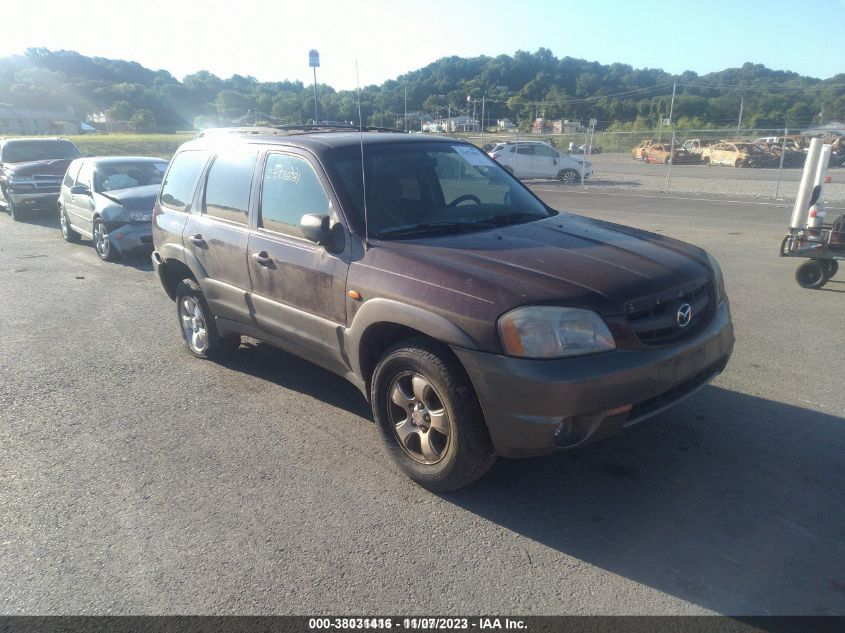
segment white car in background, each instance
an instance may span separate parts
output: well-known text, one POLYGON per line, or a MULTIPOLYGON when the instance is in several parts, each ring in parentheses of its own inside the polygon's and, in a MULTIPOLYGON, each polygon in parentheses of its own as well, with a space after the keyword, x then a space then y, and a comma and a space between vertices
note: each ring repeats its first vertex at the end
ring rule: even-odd
POLYGON ((536 141, 509 142, 496 144, 488 154, 518 178, 555 178, 569 184, 580 182, 583 174, 584 180, 592 175, 592 166, 590 162, 584 162, 582 158, 568 155, 560 152, 546 142, 536 141))

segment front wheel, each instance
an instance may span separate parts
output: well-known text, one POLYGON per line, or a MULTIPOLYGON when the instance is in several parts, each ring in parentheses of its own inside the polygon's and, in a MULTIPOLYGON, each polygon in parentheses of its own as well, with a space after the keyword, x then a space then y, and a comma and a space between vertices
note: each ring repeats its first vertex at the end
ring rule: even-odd
POLYGON ((99 217, 94 221, 93 232, 93 245, 98 256, 104 261, 111 261, 115 260, 117 256, 117 252, 112 245, 108 238, 108 233, 104 222, 99 217))
POLYGON ((7 195, 6 202, 7 200, 7 209, 10 216, 13 221, 22 221, 24 218, 24 213, 12 202, 11 197, 7 195))
POLYGON ((816 260, 810 260, 800 265, 796 271, 795 276, 796 280, 801 287, 809 289, 817 289, 822 287, 829 279, 825 274, 825 268, 822 263, 816 260))
POLYGON ((240 343, 240 337, 222 338, 219 333, 212 313, 197 282, 190 279, 185 279, 177 285, 175 292, 175 299, 180 330, 189 352, 195 356, 204 359, 226 355, 239 347, 240 343))
POLYGON ((580 179, 580 174, 576 170, 570 169, 559 171, 557 178, 561 181, 566 184, 573 184, 577 183, 580 179))
POLYGON ((495 460, 495 455, 475 393, 462 367, 446 349, 422 337, 400 342, 388 350, 379 362, 373 374, 371 390, 372 409, 383 441, 395 462, 409 477, 424 487, 436 491, 456 490, 473 482, 485 474, 495 460))

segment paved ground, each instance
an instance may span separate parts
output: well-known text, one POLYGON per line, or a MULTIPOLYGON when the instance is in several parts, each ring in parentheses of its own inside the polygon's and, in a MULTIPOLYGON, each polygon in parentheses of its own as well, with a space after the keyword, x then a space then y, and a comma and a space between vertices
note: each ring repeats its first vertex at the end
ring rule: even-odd
POLYGON ((526 461, 500 461, 483 481, 471 489, 442 497, 426 492, 403 477, 384 455, 362 397, 342 380, 262 344, 247 344, 226 364, 198 361, 182 350, 173 310, 143 258, 120 264, 102 264, 87 245, 65 245, 52 222, 14 224, 0 216, 0 613, 508 613, 832 613, 845 614, 845 371, 842 363, 845 278, 841 273, 824 291, 802 291, 791 278, 797 263, 776 256, 788 208, 611 195, 540 184, 539 193, 554 205, 663 232, 709 248, 723 263, 738 336, 735 357, 723 375, 684 404, 612 440, 575 452, 526 461))
MULTIPOLYGON (((601 153, 590 157, 595 174, 587 182, 587 189, 610 190, 627 193, 668 191, 672 195, 774 200, 778 199, 794 201, 803 172, 802 168, 783 169, 779 176, 777 168, 757 169, 753 168, 713 167, 702 165, 673 165, 646 164, 632 159, 630 153, 601 153)), ((832 181, 825 186, 823 200, 840 205, 845 202, 845 168, 833 168, 828 171, 832 181)))

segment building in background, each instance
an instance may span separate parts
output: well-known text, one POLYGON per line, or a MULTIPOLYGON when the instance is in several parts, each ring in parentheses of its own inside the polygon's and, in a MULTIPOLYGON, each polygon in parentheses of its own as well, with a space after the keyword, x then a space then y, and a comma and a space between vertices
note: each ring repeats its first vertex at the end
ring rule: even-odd
POLYGON ((74 115, 72 107, 65 110, 46 110, 18 107, 6 104, 0 104, 0 135, 41 135, 74 134, 80 133, 81 120, 74 115))

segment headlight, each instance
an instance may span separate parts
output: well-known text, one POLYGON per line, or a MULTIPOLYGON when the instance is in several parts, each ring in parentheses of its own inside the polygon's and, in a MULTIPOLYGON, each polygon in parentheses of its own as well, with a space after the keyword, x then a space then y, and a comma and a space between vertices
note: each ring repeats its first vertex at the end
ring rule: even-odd
POLYGON ((129 215, 130 221, 135 222, 150 222, 152 218, 152 214, 149 212, 143 213, 145 212, 131 212, 129 215))
POLYGON ((707 254, 709 262, 714 274, 714 278, 716 291, 717 303, 721 303, 725 297, 724 280, 720 266, 714 257, 708 253, 707 254))
POLYGON ((549 306, 529 306, 512 310, 501 317, 498 326, 505 351, 508 355, 535 358, 551 358, 575 356, 611 351, 616 348, 614 339, 603 319, 593 311, 583 309, 549 306))

